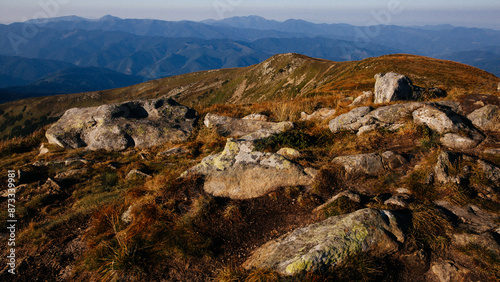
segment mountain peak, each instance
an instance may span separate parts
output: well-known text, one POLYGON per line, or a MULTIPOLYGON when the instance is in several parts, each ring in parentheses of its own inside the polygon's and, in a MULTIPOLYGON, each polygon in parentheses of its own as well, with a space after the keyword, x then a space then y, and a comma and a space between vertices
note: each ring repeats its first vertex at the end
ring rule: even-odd
POLYGON ((109 15, 106 15, 100 18, 99 21, 117 20, 121 20, 121 18, 113 16, 108 14, 109 15))

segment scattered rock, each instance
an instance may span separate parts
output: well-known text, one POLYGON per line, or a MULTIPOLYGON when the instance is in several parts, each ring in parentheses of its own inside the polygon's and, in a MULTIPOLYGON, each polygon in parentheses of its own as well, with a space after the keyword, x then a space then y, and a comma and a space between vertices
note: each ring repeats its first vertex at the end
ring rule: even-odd
POLYGON ((151 178, 152 176, 141 171, 136 169, 132 169, 128 174, 127 173, 126 180, 130 180, 143 179, 151 178))
POLYGON ((314 174, 310 169, 305 169, 300 165, 289 160, 278 154, 268 153, 253 151, 254 147, 253 142, 229 138, 224 149, 221 153, 207 157, 199 164, 185 172, 182 176, 194 173, 205 175, 204 190, 208 193, 220 197, 228 197, 234 199, 246 199, 260 197, 280 187, 287 186, 306 186, 312 184, 315 172, 314 174))
POLYGON ((134 205, 131 205, 120 217, 123 222, 127 224, 131 223, 134 219, 133 213, 132 212, 134 208, 134 205))
POLYGON ((50 143, 66 148, 73 148, 86 147, 91 150, 103 149, 108 150, 124 150, 130 147, 144 148, 163 144, 167 142, 185 141, 192 132, 197 116, 197 111, 181 105, 171 99, 158 99, 156 100, 140 100, 88 108, 74 108, 66 111, 64 115, 46 132, 46 136, 50 143))
POLYGON ((384 164, 388 169, 392 170, 395 170, 401 167, 407 163, 407 160, 402 156, 391 151, 387 151, 381 154, 381 156, 384 164))
POLYGON ((344 168, 347 174, 353 176, 351 175, 365 174, 373 176, 377 176, 384 173, 385 171, 381 155, 374 153, 370 153, 368 154, 364 154, 344 156, 336 157, 333 162, 341 164, 344 168))
POLYGON ((48 178, 46 182, 41 186, 38 188, 48 194, 58 194, 62 191, 61 188, 58 183, 53 180, 50 178, 48 178))
POLYGON ((58 181, 62 181, 71 179, 75 179, 80 177, 88 172, 88 169, 84 168, 82 169, 71 169, 57 174, 54 178, 58 181))
POLYGON ((408 207, 409 203, 413 200, 412 199, 411 195, 407 194, 398 194, 394 195, 383 203, 386 205, 389 205, 396 206, 404 208, 408 207))
POLYGON ((500 131, 500 111, 498 106, 494 105, 487 105, 471 113, 467 117, 475 126, 484 131, 500 131))
POLYGON ((439 183, 447 183, 451 182, 456 184, 460 184, 460 176, 450 176, 449 173, 450 169, 454 167, 459 159, 460 155, 456 153, 448 152, 441 152, 439 156, 438 155, 438 160, 434 168, 434 180, 439 183))
POLYGON ((248 120, 260 121, 264 121, 264 122, 268 121, 268 116, 262 114, 258 114, 257 113, 249 115, 248 115, 242 118, 248 120))
POLYGON ((443 211, 444 215, 448 217, 451 222, 456 222, 457 225, 462 228, 479 234, 497 228, 499 224, 496 223, 500 218, 498 215, 491 214, 486 212, 482 210, 478 207, 474 205, 469 204, 463 207, 453 205, 447 201, 441 200, 434 203, 443 211))
MULTIPOLYGON (((22 185, 18 185, 14 188, 14 194, 20 193, 22 191, 28 187, 28 185, 26 184, 20 184, 22 185)), ((12 191, 8 191, 11 189, 7 189, 0 192, 0 198, 8 198, 9 196, 9 194, 13 194, 12 191)))
POLYGON ((375 85, 374 103, 377 104, 400 100, 409 100, 414 98, 413 95, 412 84, 411 80, 407 77, 393 72, 387 73, 380 73, 375 75, 376 82, 375 85))
POLYGON ((278 154, 291 159, 298 158, 302 155, 301 154, 299 151, 292 148, 283 147, 285 148, 281 148, 277 153, 278 154))
POLYGON ((41 156, 46 154, 50 152, 50 151, 46 146, 45 148, 45 144, 42 144, 39 149, 39 156, 41 156))
POLYGON ((229 137, 237 137, 246 136, 248 140, 254 140, 268 137, 274 134, 280 133, 290 129, 294 126, 292 122, 282 122, 278 123, 259 121, 247 119, 241 119, 224 116, 215 115, 210 113, 205 118, 204 123, 206 127, 213 128, 216 130, 219 135, 229 137))
POLYGON ((479 166, 479 168, 483 171, 486 178, 497 186, 500 186, 500 168, 497 167, 482 160, 478 160, 477 162, 479 166))
POLYGON ((327 108, 322 108, 309 115, 307 113, 303 112, 301 114, 301 121, 314 121, 312 120, 320 121, 324 120, 332 116, 336 113, 336 110, 335 109, 327 108))
POLYGON ((438 278, 440 282, 448 282, 461 281, 465 281, 464 278, 470 271, 467 269, 458 265, 452 261, 447 260, 445 261, 440 261, 432 263, 431 268, 432 273, 438 278))
POLYGON ((355 99, 354 100, 349 106, 352 107, 356 107, 368 102, 369 102, 373 99, 374 95, 372 91, 364 91, 362 94, 355 99))
POLYGON ((349 256, 362 252, 371 251, 384 254, 397 251, 400 243, 404 241, 404 233, 398 226, 395 215, 390 211, 371 209, 363 209, 349 214, 331 217, 321 222, 297 229, 290 234, 269 242, 257 249, 243 265, 244 268, 261 268, 274 269, 285 275, 291 275, 307 271, 320 271, 336 265, 349 256))
POLYGON ((339 193, 333 197, 323 204, 314 209, 314 212, 318 212, 322 210, 335 201, 342 197, 346 197, 350 199, 352 201, 357 203, 361 203, 361 199, 360 195, 355 192, 347 190, 339 193))

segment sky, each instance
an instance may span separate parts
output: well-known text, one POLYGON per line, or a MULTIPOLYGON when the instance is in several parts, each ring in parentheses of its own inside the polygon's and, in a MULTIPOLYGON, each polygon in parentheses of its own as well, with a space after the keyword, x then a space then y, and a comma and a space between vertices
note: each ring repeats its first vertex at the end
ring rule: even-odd
POLYGON ((179 0, 79 0, 0 0, 0 23, 18 22, 38 18, 74 15, 89 18, 99 18, 108 14, 123 18, 147 18, 176 21, 181 20, 191 20, 220 19, 236 16, 258 15, 270 19, 282 21, 292 18, 305 20, 317 23, 345 23, 357 25, 387 24, 402 25, 423 25, 450 24, 458 26, 479 27, 486 27, 500 30, 500 0, 494 0, 391 0, 367 0, 363 1, 343 0, 286 0, 179 0))

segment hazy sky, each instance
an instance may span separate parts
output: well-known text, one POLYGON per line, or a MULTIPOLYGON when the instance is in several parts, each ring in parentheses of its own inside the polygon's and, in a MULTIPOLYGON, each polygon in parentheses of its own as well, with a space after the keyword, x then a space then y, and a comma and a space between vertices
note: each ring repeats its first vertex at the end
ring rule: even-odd
POLYGON ((168 20, 202 20, 211 18, 218 19, 235 16, 259 15, 269 19, 284 20, 291 18, 306 20, 319 23, 347 23, 361 25, 377 23, 403 25, 449 24, 465 26, 486 27, 500 29, 500 0, 440 0, 367 0, 363 1, 343 0, 286 0, 265 0, 141 0, 0 0, 0 22, 5 23, 43 17, 45 15, 52 17, 74 15, 91 18, 98 18, 108 14, 124 18, 150 18, 168 20))

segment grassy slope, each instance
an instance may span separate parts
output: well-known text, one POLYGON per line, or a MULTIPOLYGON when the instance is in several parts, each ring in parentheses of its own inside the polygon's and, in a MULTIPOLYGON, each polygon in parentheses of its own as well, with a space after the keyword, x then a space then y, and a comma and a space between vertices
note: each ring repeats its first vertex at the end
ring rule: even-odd
POLYGON ((199 72, 152 81, 128 87, 104 91, 28 99, 0 105, 0 139, 12 135, 25 135, 35 130, 41 125, 51 122, 50 118, 58 117, 66 110, 73 107, 95 106, 120 101, 167 96, 175 98, 180 102, 198 108, 202 108, 208 105, 227 103, 238 104, 301 97, 307 97, 337 93, 353 96, 357 96, 362 91, 373 90, 375 73, 394 71, 409 76, 417 86, 434 86, 444 88, 453 96, 463 94, 490 94, 495 91, 500 79, 491 74, 473 67, 453 62, 412 55, 391 55, 350 62, 335 62, 317 59, 295 54, 285 54, 275 56, 262 63, 250 67, 199 72))
MULTIPOLYGON (((181 101, 196 106, 202 114, 210 112, 239 116, 254 112, 265 112, 273 120, 290 120, 298 123, 296 129, 282 136, 277 145, 270 141, 261 147, 274 152, 282 146, 298 148, 304 155, 296 161, 305 166, 320 169, 320 175, 310 191, 300 187, 286 187, 257 199, 240 201, 217 198, 203 193, 201 179, 178 180, 178 175, 208 155, 222 150, 226 140, 199 123, 192 137, 182 145, 189 153, 166 158, 158 157, 156 153, 178 145, 173 143, 141 151, 129 150, 123 153, 82 150, 64 150, 49 146, 51 153, 37 157, 39 144, 45 142, 42 130, 29 137, 0 142, 0 166, 5 170, 23 167, 27 176, 23 182, 28 184, 17 194, 19 259, 28 262, 19 265, 20 279, 52 280, 62 276, 62 269, 73 266, 66 278, 70 280, 99 281, 127 280, 146 281, 163 278, 167 281, 206 281, 217 278, 223 281, 274 281, 275 273, 259 272, 246 273, 236 267, 245 260, 253 249, 298 227, 327 216, 350 212, 361 207, 337 201, 325 211, 328 215, 314 215, 311 211, 341 190, 348 189, 367 191, 370 197, 362 207, 387 208, 379 198, 402 187, 408 187, 417 197, 410 209, 421 224, 412 224, 408 240, 400 255, 411 255, 415 249, 424 249, 434 255, 450 249, 447 223, 435 212, 431 200, 443 198, 461 203, 471 202, 498 212, 498 201, 487 200, 465 193, 458 187, 441 185, 429 186, 424 183, 426 174, 435 163, 441 148, 434 133, 410 123, 394 134, 379 130, 361 137, 348 133, 331 134, 324 124, 297 122, 299 113, 324 106, 337 107, 339 115, 350 102, 341 98, 374 88, 374 73, 392 70, 409 75, 420 86, 445 86, 452 96, 468 93, 493 93, 492 83, 498 84, 499 79, 482 71, 459 64, 414 56, 396 55, 348 63, 337 63, 300 56, 283 55, 261 64, 246 68, 203 72, 170 78, 117 90, 43 98, 8 104, 17 106, 16 113, 39 115, 61 112, 70 107, 97 105, 105 102, 154 97, 170 93, 181 101), (337 155, 386 151, 415 155, 407 167, 379 177, 344 178, 330 162, 337 155), (77 176, 61 182, 61 191, 53 191, 41 184, 64 170, 84 170, 77 176), (55 164, 39 168, 23 165, 39 161, 55 161, 79 157, 94 161, 87 164, 75 164, 69 167, 55 164), (131 212, 138 219, 127 226, 118 219, 132 205, 137 205, 131 212), (152 175, 150 179, 126 179, 131 169, 140 169, 152 175), (422 168, 412 172, 409 178, 404 177, 418 163, 422 168), (252 99, 262 102, 242 105, 252 99), (180 85, 188 85, 187 90, 179 90, 180 85), (247 90, 241 91, 243 84, 248 84, 247 90), (225 103, 203 107, 204 104, 225 103)), ((291 281, 384 281, 398 281, 392 275, 406 275, 413 278, 423 275, 410 265, 399 265, 386 258, 373 258, 362 254, 324 276, 310 273, 291 281)), ((492 256, 491 262, 474 270, 475 281, 486 281, 488 276, 500 278, 499 256, 492 256)), ((481 188, 485 181, 479 177, 471 184, 471 189, 481 188)), ((6 201, 0 203, 0 217, 6 217, 6 201)), ((487 159, 499 166, 499 159, 487 159)), ((455 169, 461 171, 466 162, 455 169)))

